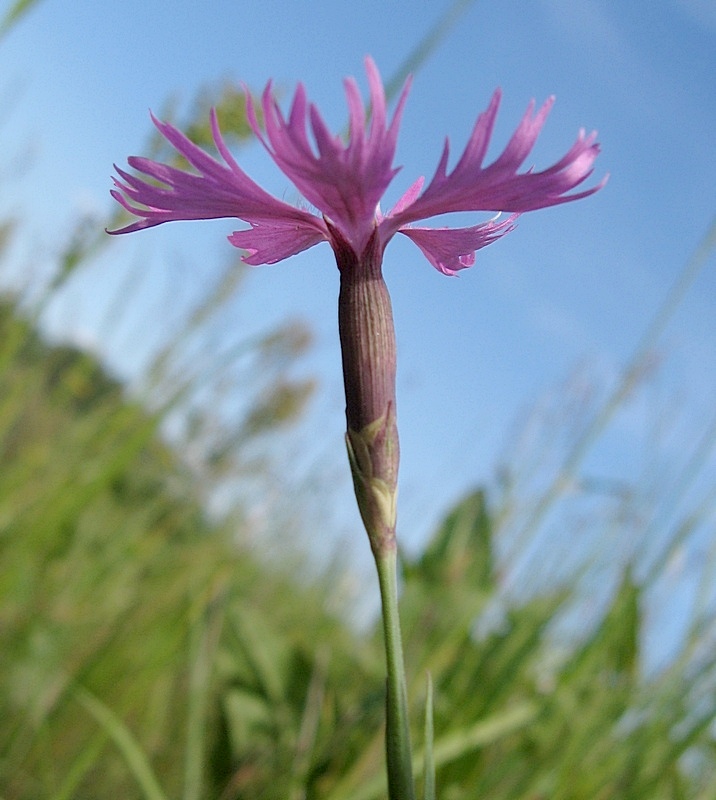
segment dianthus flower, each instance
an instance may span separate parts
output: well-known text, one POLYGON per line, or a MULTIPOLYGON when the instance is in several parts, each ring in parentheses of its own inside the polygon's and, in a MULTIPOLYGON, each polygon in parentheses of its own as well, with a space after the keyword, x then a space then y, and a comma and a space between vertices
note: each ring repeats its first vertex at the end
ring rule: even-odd
POLYGON ((112 233, 128 233, 175 220, 238 218, 250 226, 229 235, 231 244, 245 251, 243 261, 250 265, 273 264, 325 241, 333 248, 341 278, 339 321, 346 397, 349 451, 359 506, 374 549, 394 545, 398 442, 395 420, 395 338, 389 297, 382 275, 382 258, 386 245, 397 232, 411 239, 435 268, 448 276, 474 264, 476 251, 508 233, 521 213, 576 200, 596 192, 603 183, 569 194, 589 177, 599 150, 594 134, 581 133, 563 157, 545 170, 517 173, 533 147, 554 101, 550 97, 535 114, 533 101, 501 154, 491 164, 483 165, 500 103, 500 90, 495 91, 486 110, 479 115, 463 153, 455 166, 448 172, 449 146, 447 139, 435 173, 425 189, 423 177, 413 183, 388 213, 382 214, 379 202, 399 169, 393 165, 399 127, 411 80, 406 82, 389 123, 382 80, 372 59, 365 60, 370 96, 370 123, 356 82, 350 78, 344 81, 350 122, 347 140, 330 132, 315 105, 308 103, 304 86, 297 87, 287 118, 282 114, 269 82, 260 100, 265 128, 261 127, 247 91, 247 116, 251 128, 272 159, 319 214, 278 200, 255 183, 238 165, 221 136, 215 112, 211 113, 211 129, 220 160, 214 159, 173 126, 151 116, 158 130, 196 171, 190 172, 141 157, 130 157, 127 162, 140 176, 118 168, 113 197, 138 220, 112 233), (467 227, 419 227, 415 222, 451 212, 509 212, 503 221, 496 218, 467 227))
POLYGON ((336 251, 346 244, 359 256, 375 231, 382 251, 396 232, 410 237, 435 268, 448 275, 474 264, 474 253, 512 229, 514 217, 499 223, 491 221, 464 228, 425 228, 412 226, 416 221, 452 212, 488 211, 520 213, 579 199, 596 192, 602 184, 578 193, 566 194, 587 179, 599 150, 594 133, 586 137, 583 130, 565 156, 545 171, 517 173, 534 145, 555 98, 548 99, 534 116, 533 101, 503 152, 491 165, 483 166, 501 99, 500 89, 494 93, 487 109, 478 118, 461 159, 448 175, 449 143, 447 139, 434 177, 422 193, 424 178, 418 178, 387 215, 380 214, 379 201, 399 169, 393 166, 399 125, 411 81, 406 82, 389 126, 383 85, 375 63, 369 57, 366 62, 371 104, 370 128, 366 131, 366 113, 354 78, 345 81, 350 123, 347 143, 329 131, 315 105, 308 104, 304 86, 298 85, 288 118, 284 118, 268 82, 261 100, 266 132, 261 131, 251 101, 246 105, 250 126, 273 160, 321 216, 276 199, 252 181, 233 159, 221 136, 215 112, 210 113, 215 145, 224 162, 216 161, 174 127, 151 117, 159 131, 199 173, 193 174, 140 157, 129 157, 129 166, 164 185, 159 187, 118 168, 114 198, 140 220, 112 233, 127 233, 175 220, 238 218, 252 226, 229 236, 230 243, 247 251, 243 259, 249 265, 273 264, 327 240, 336 251), (315 149, 307 137, 307 122, 313 134, 315 149))
POLYGON ((210 156, 173 126, 153 119, 159 131, 194 168, 193 173, 135 156, 128 163, 140 176, 117 168, 113 197, 138 220, 114 233, 127 233, 174 220, 238 218, 250 226, 229 235, 229 242, 246 252, 242 259, 250 265, 272 264, 327 240, 334 252, 340 274, 339 325, 346 399, 347 444, 357 501, 375 558, 380 587, 387 670, 386 713, 386 748, 389 798, 411 800, 415 797, 409 730, 407 696, 397 601, 396 502, 399 453, 395 397, 396 353, 391 303, 382 274, 383 251, 397 232, 413 240, 433 266, 448 276, 474 264, 475 252, 510 231, 520 213, 575 200, 596 192, 602 184, 572 193, 590 174, 599 150, 594 134, 581 133, 562 159, 543 171, 517 172, 532 149, 554 100, 548 99, 536 113, 532 103, 500 156, 491 164, 483 166, 500 102, 499 89, 477 120, 462 156, 448 173, 449 147, 447 140, 432 181, 424 188, 420 177, 386 215, 381 212, 379 202, 398 170, 393 164, 399 126, 410 83, 403 88, 389 123, 383 86, 373 61, 365 60, 370 94, 370 123, 354 79, 345 82, 349 116, 348 141, 331 134, 314 104, 308 104, 303 85, 297 87, 288 117, 284 117, 268 83, 261 100, 264 123, 262 130, 247 92, 248 123, 275 163, 318 213, 292 206, 270 195, 249 178, 233 158, 221 136, 215 113, 210 114, 213 136, 221 161, 210 156), (509 217, 458 228, 417 227, 413 223, 447 213, 473 211, 509 212, 509 217))

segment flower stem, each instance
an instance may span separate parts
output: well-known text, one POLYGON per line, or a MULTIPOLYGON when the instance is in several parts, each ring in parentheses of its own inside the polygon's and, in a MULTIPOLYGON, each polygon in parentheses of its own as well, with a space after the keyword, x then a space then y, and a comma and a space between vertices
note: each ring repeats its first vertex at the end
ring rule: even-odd
POLYGON ((397 592, 397 550, 393 546, 375 554, 380 588, 387 671, 386 722, 386 748, 389 796, 390 800, 415 800, 415 790, 413 777, 405 673, 400 629, 397 592))

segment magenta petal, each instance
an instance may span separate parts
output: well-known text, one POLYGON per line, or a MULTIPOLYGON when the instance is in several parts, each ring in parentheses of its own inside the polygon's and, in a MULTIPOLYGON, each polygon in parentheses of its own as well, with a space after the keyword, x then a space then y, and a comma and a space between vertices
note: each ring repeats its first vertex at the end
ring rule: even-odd
POLYGON ((301 224, 288 220, 268 220, 251 222, 251 229, 236 231, 228 237, 230 243, 236 247, 247 251, 247 255, 242 258, 245 263, 254 266, 265 264, 273 264, 312 247, 327 238, 325 223, 315 217, 315 225, 301 224))
POLYGON ((404 204, 392 214, 392 231, 415 221, 451 212, 474 211, 523 212, 572 201, 595 193, 604 183, 578 193, 566 194, 591 176, 594 162, 599 152, 594 133, 587 137, 581 131, 577 140, 563 158, 544 171, 529 170, 521 174, 516 173, 531 151, 553 103, 553 98, 548 99, 535 115, 532 102, 501 155, 490 165, 483 167, 483 161, 488 147, 499 105, 500 95, 498 90, 493 96, 488 109, 479 116, 465 150, 451 173, 447 173, 449 146, 447 142, 433 178, 423 193, 411 204, 404 204))
POLYGON ((287 120, 283 115, 268 86, 261 99, 266 135, 261 131, 254 110, 249 103, 249 121, 254 131, 278 166, 291 180, 305 198, 328 218, 340 231, 343 237, 359 252, 364 247, 374 228, 376 209, 383 194, 398 170, 392 166, 401 112, 407 95, 408 85, 404 88, 389 128, 386 128, 386 102, 380 76, 373 62, 367 58, 366 63, 371 99, 372 117, 367 136, 365 128, 366 112, 355 82, 346 80, 345 87, 349 116, 349 134, 347 144, 342 138, 331 133, 315 106, 307 104, 303 87, 298 86, 287 120), (307 133, 309 124, 316 146, 315 151, 310 145, 307 133))
POLYGON ((420 249, 432 265, 442 273, 448 275, 454 275, 460 270, 473 266, 475 259, 475 251, 488 245, 513 229, 517 215, 513 215, 501 222, 492 221, 465 228, 431 228, 409 227, 401 228, 399 232, 411 239, 420 249))
POLYGON ((523 117, 504 150, 490 168, 496 172, 503 171, 507 173, 515 173, 525 160, 534 146, 540 132, 555 101, 554 95, 547 99, 533 118, 533 114, 535 103, 532 99, 523 117))
POLYGON ((397 215, 412 204, 421 192, 424 184, 424 177, 421 176, 408 188, 395 204, 388 215, 389 217, 397 215))
POLYGON ((114 234, 135 231, 173 220, 237 218, 251 225, 249 229, 235 231, 228 240, 248 253, 244 260, 250 264, 273 263, 327 240, 337 252, 347 245, 356 256, 362 254, 374 234, 381 252, 398 231, 411 238, 438 270, 451 275, 474 263, 475 252, 511 230, 518 213, 568 202, 593 194, 605 184, 606 178, 593 187, 575 191, 592 173, 599 150, 595 133, 580 132, 572 147, 556 162, 542 171, 522 167, 532 150, 555 100, 549 98, 537 111, 532 101, 500 155, 490 165, 484 166, 502 96, 498 88, 487 107, 478 117, 465 147, 455 166, 449 171, 450 147, 447 139, 432 178, 426 187, 422 178, 413 183, 386 216, 380 210, 380 200, 399 169, 393 166, 400 122, 410 86, 407 80, 389 121, 384 87, 375 63, 368 57, 365 62, 370 99, 370 120, 356 82, 351 77, 344 82, 348 114, 348 137, 332 134, 317 107, 309 102, 303 85, 298 84, 287 115, 282 113, 269 80, 259 102, 263 113, 263 128, 247 88, 247 116, 249 125, 273 160, 321 216, 284 203, 266 192, 245 174, 224 143, 214 111, 211 117, 212 134, 220 159, 213 158, 171 125, 152 118, 159 131, 189 163, 194 170, 184 170, 136 156, 127 160, 133 172, 117 169, 112 196, 137 219, 114 234), (413 223, 446 214, 470 211, 511 212, 510 218, 458 229, 413 227, 413 223))
POLYGON ((118 234, 130 232, 158 225, 168 221, 225 218, 237 218, 252 222, 267 220, 280 224, 309 227, 313 230, 319 230, 322 223, 314 215, 276 199, 251 180, 232 158, 220 134, 214 112, 212 112, 212 128, 216 145, 225 163, 215 160, 173 126, 151 117, 159 131, 198 172, 192 173, 141 157, 130 157, 127 162, 139 174, 132 174, 116 167, 118 177, 114 178, 115 187, 111 194, 124 208, 141 219, 123 228, 110 233, 118 234))

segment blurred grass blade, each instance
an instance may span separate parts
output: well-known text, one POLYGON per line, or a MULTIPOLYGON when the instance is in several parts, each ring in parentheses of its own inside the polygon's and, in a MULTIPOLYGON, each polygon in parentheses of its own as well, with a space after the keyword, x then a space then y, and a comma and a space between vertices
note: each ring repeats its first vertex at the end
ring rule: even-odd
POLYGON ((78 757, 70 767, 59 789, 50 796, 47 800, 72 800, 77 797, 77 790, 80 783, 96 762, 107 741, 107 737, 104 733, 101 737, 95 737, 91 743, 81 751, 78 757))
POLYGON ((431 675, 428 671, 427 678, 427 688, 425 722, 425 745, 424 768, 424 800, 435 800, 435 767, 433 749, 433 739, 434 735, 433 724, 433 688, 431 675))
POLYGON ((200 800, 203 794, 202 784, 207 734, 207 720, 210 697, 212 671, 224 621, 227 595, 222 586, 216 596, 202 612, 191 633, 191 661, 188 698, 187 731, 184 778, 184 800, 200 800))
POLYGON ((168 800, 160 787, 143 751, 139 744, 126 726, 109 708, 90 692, 85 689, 78 687, 74 690, 75 697, 90 715, 94 717, 103 730, 108 734, 122 754, 131 773, 139 785, 146 800, 168 800))
MULTIPOLYGON (((467 728, 452 732, 437 743, 434 748, 434 758, 435 766, 439 767, 449 763, 463 756, 472 751, 487 745, 522 728, 535 719, 538 710, 536 705, 529 703, 525 703, 504 711, 482 720, 467 728)), ((420 766, 424 761, 425 757, 418 755, 417 762, 420 766)))
POLYGON ((16 0, 5 13, 0 21, 0 40, 16 22, 35 5, 40 1, 38 0, 16 0))
POLYGON ((572 446, 559 471, 531 514, 522 534, 524 540, 540 527, 554 503, 572 483, 572 479, 593 445, 608 426, 623 403, 641 380, 649 354, 659 341, 686 296, 716 251, 716 217, 714 217, 704 235, 672 285, 662 303, 652 317, 635 348, 631 357, 621 373, 613 389, 593 418, 572 446))
POLYGON ((461 15, 475 0, 456 0, 439 20, 417 44, 411 51, 395 73, 390 77, 385 86, 386 99, 390 100, 398 93, 407 77, 417 71, 431 55, 457 22, 461 15))
POLYGON ((318 736, 322 710, 326 689, 328 665, 330 656, 330 649, 324 645, 319 648, 316 654, 311 678, 306 694, 306 699, 296 744, 296 749, 292 772, 294 776, 294 785, 290 800, 303 800, 306 795, 306 788, 310 779, 311 761, 318 736))
MULTIPOLYGON (((434 767, 438 768, 458 759, 474 750, 485 747, 521 729, 536 718, 538 711, 537 705, 530 703, 523 703, 503 712, 495 714, 461 730, 453 731, 434 746, 433 751, 434 767)), ((344 800, 347 796, 352 800, 376 800, 386 795, 386 782, 384 774, 379 774, 373 779, 363 783, 356 789, 352 774, 334 788, 326 800, 344 800)), ((413 761, 414 774, 418 775, 424 768, 426 758, 424 753, 419 753, 413 761)))

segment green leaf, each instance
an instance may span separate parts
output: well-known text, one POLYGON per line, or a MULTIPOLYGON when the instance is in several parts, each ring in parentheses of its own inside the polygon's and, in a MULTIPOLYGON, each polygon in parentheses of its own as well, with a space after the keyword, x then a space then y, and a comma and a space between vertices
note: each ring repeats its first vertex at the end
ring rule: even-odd
POLYGON ((111 709, 99 700, 94 694, 78 686, 73 692, 77 700, 109 736, 122 754, 131 773, 140 787, 146 800, 167 800, 140 745, 130 731, 111 709))
POLYGON ((405 579, 419 576, 427 583, 441 586, 467 581, 473 589, 489 590, 494 585, 492 534, 492 523, 484 490, 478 489, 470 494, 453 509, 437 531, 420 559, 415 564, 405 565, 405 579))
POLYGON ((425 745, 424 768, 424 800, 435 800, 435 767, 433 749, 433 739, 434 735, 433 726, 433 692, 432 679, 430 673, 427 674, 427 690, 425 720, 425 745))
POLYGON ((210 700, 210 688, 215 658, 223 625, 227 595, 221 588, 214 599, 209 602, 192 628, 190 636, 190 669, 187 724, 187 740, 184 764, 184 800, 200 800, 203 793, 203 773, 205 761, 205 750, 207 738, 207 722, 210 700))
MULTIPOLYGON (((450 733, 437 742, 433 749, 435 768, 440 767, 458 759, 469 753, 488 746, 517 731, 535 720, 538 712, 537 705, 530 703, 524 703, 481 720, 473 725, 450 733)), ((386 795, 386 781, 384 775, 380 774, 373 779, 364 783, 357 789, 350 785, 350 780, 343 781, 334 788, 326 800, 342 800, 349 796, 351 800, 375 800, 386 795)), ((413 761, 414 774, 418 774, 424 769, 426 758, 425 753, 419 753, 413 761)))

